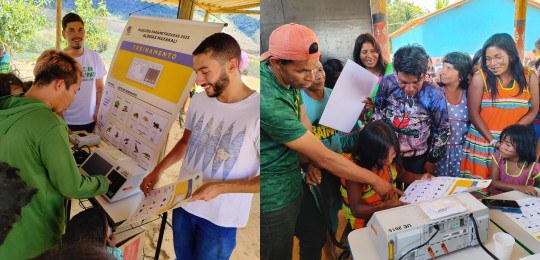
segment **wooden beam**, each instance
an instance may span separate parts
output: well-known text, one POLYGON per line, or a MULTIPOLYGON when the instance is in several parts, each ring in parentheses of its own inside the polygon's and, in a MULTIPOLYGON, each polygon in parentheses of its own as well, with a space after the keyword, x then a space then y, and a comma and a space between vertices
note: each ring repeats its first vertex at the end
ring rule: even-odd
POLYGON ((177 18, 180 19, 192 20, 195 6, 194 1, 190 0, 180 0, 179 6, 180 5, 178 13, 177 18))
POLYGON ((250 4, 240 5, 228 8, 231 9, 246 9, 258 7, 260 6, 260 3, 256 3, 254 4, 250 4))
POLYGON ((204 3, 206 2, 197 1, 196 5, 197 5, 202 8, 206 10, 211 9, 220 9, 224 7, 220 6, 217 6, 219 5, 204 3))
POLYGON ((526 16, 527 4, 527 0, 515 0, 515 12, 514 33, 514 37, 521 60, 525 59, 524 58, 525 31, 526 16))
POLYGON ((255 4, 249 4, 234 6, 229 7, 219 6, 215 4, 211 4, 200 1, 196 3, 196 5, 203 9, 212 13, 224 13, 231 14, 235 13, 240 14, 260 14, 260 10, 243 10, 250 8, 259 7, 260 5, 259 3, 255 4))
POLYGON ((62 18, 62 0, 57 0, 56 17, 56 50, 61 50, 62 28, 61 24, 62 18))
POLYGON ((246 9, 258 7, 260 6, 260 3, 245 4, 237 5, 232 4, 228 2, 227 1, 227 5, 220 5, 207 3, 200 1, 196 1, 196 5, 197 5, 202 8, 207 9, 217 10, 224 9, 246 9))
POLYGON ((386 15, 386 0, 370 0, 371 10, 372 15, 373 33, 372 31, 374 37, 381 47, 383 57, 386 61, 390 61, 390 48, 389 50, 390 45, 388 33, 388 29, 386 15))
POLYGON ((208 20, 210 12, 209 11, 205 11, 204 22, 208 22, 208 20))
POLYGON ((258 10, 244 10, 226 9, 222 9, 218 10, 211 10, 212 13, 218 13, 235 14, 260 14, 260 11, 258 10))

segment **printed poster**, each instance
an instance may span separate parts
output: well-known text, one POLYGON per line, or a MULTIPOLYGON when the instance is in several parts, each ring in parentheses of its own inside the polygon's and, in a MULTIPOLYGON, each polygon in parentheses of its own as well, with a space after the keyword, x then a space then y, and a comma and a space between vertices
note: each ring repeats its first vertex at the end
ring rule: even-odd
POLYGON ((126 220, 125 224, 141 222, 155 215, 161 214, 166 211, 182 206, 191 196, 195 190, 202 186, 203 182, 202 171, 189 177, 188 179, 179 181, 153 190, 146 196, 141 199, 137 208, 131 216, 126 220))
POLYGON ((198 45, 207 37, 222 30, 224 24, 132 15, 126 25, 119 42, 110 68, 98 115, 98 123, 96 133, 100 135, 105 142, 117 148, 137 162, 139 166, 148 172, 157 164, 159 155, 166 144, 167 136, 195 79, 195 74, 193 70, 193 58, 191 54, 198 45))

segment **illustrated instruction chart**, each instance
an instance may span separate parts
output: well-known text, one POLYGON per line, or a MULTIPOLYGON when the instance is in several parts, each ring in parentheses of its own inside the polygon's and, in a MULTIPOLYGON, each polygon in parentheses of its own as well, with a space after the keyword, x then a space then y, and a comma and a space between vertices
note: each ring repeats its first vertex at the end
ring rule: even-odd
POLYGON ((100 135, 105 142, 117 148, 136 161, 143 170, 150 171, 157 163, 160 155, 166 144, 168 134, 177 117, 183 103, 194 83, 193 58, 191 54, 198 45, 207 37, 222 30, 224 24, 202 22, 132 15, 126 25, 121 37, 111 64, 100 106, 96 133, 100 135))

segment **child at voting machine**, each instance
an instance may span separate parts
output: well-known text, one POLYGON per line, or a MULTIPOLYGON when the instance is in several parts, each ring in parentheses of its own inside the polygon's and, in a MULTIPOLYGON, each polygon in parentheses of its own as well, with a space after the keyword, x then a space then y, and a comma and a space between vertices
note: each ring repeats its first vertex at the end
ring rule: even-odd
MULTIPOLYGON (((359 133, 356 145, 352 151, 353 161, 360 166, 369 169, 380 177, 388 181, 395 186, 398 178, 403 182, 409 184, 417 180, 424 179, 430 179, 434 176, 428 173, 420 174, 414 174, 405 170, 402 166, 400 152, 399 143, 394 132, 388 124, 382 120, 378 120, 366 125, 363 130, 359 133)), ((406 205, 407 203, 399 201, 397 197, 393 199, 383 202, 371 187, 366 184, 342 179, 342 183, 341 192, 344 198, 344 209, 347 219, 353 229, 363 228, 374 212, 390 208, 406 205)))
POLYGON ((499 151, 492 155, 491 172, 492 182, 490 188, 491 193, 494 195, 508 191, 515 190, 520 191, 529 195, 538 196, 537 192, 534 187, 535 181, 538 186, 538 178, 540 175, 540 166, 536 161, 536 152, 535 152, 537 140, 535 133, 529 126, 515 124, 507 127, 501 132, 499 151))

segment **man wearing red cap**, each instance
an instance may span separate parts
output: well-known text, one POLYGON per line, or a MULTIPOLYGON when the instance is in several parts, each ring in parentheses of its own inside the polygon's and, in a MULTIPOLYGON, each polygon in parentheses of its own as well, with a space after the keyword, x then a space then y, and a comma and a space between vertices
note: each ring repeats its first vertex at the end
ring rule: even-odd
POLYGON ((314 165, 327 170, 339 177, 371 185, 380 197, 386 200, 392 197, 394 192, 402 193, 387 182, 373 174, 369 170, 359 167, 342 156, 328 149, 307 129, 311 129, 311 124, 306 115, 300 92, 312 84, 321 53, 318 47, 318 41, 313 31, 305 26, 291 23, 280 27, 273 31, 269 40, 269 50, 261 56, 261 99, 260 118, 261 180, 261 259, 292 259, 293 236, 298 236, 300 243, 300 254, 302 259, 320 259, 322 246, 325 240, 323 231, 321 238, 319 228, 323 225, 313 208, 315 207, 312 196, 302 196, 310 191, 302 180, 300 165, 300 155, 314 165))

